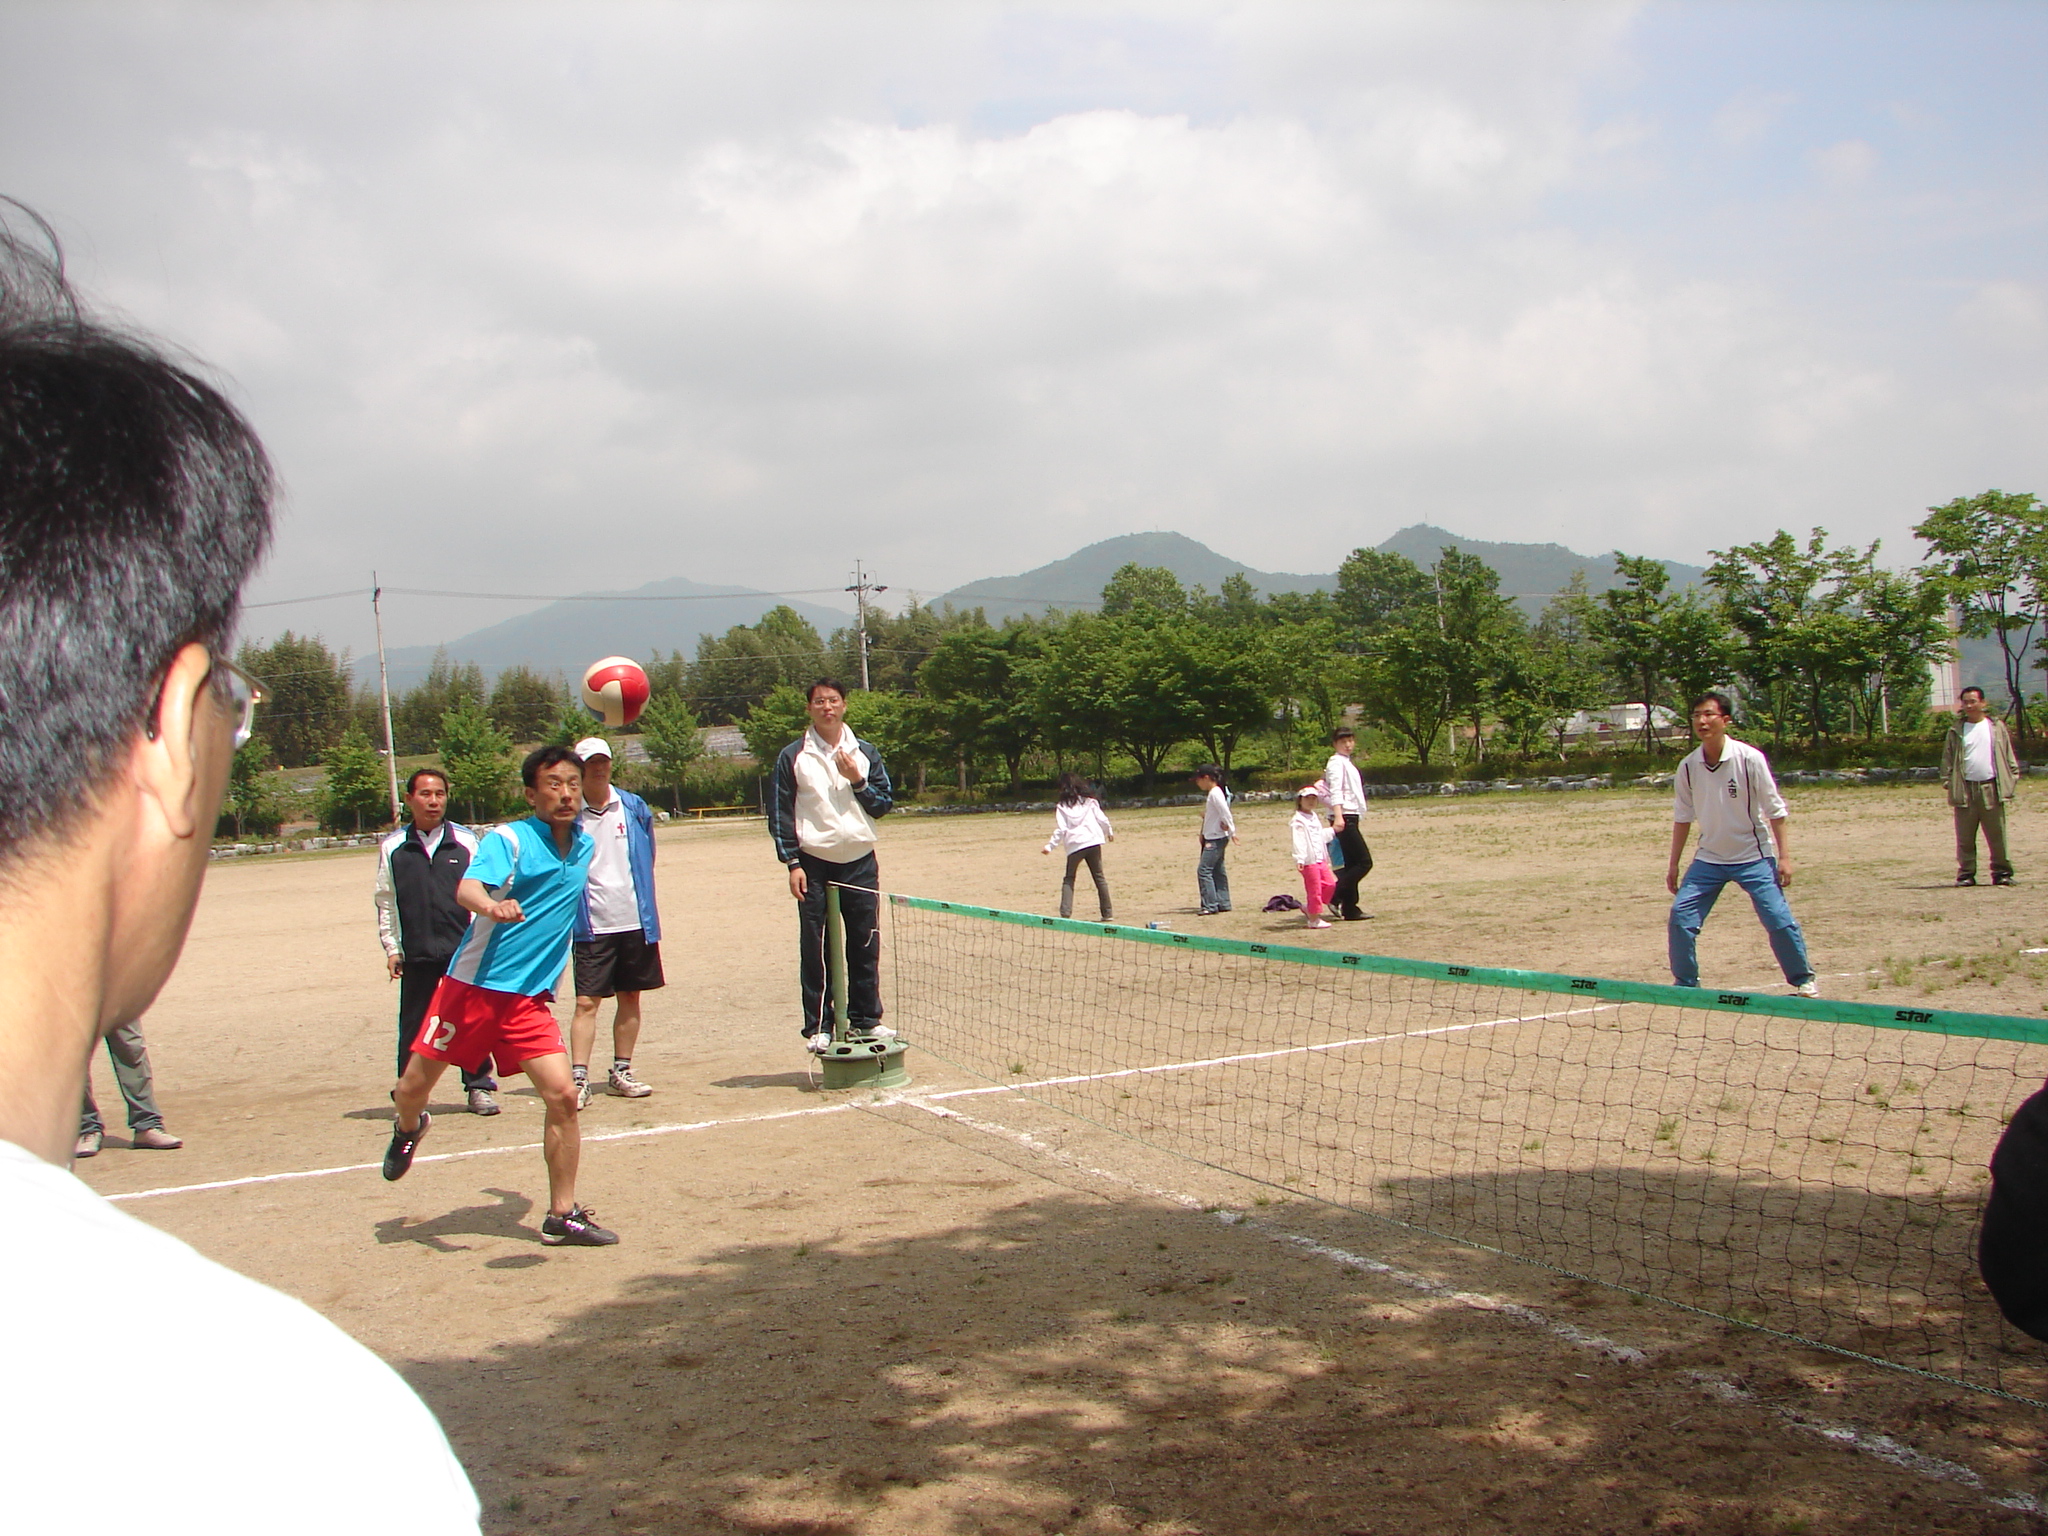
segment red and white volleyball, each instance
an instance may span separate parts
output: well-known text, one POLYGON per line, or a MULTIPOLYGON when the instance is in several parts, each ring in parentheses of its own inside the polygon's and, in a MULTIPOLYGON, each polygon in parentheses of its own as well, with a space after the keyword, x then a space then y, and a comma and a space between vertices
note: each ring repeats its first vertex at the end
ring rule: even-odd
POLYGON ((650 685, 643 668, 630 658, 615 656, 600 660, 589 667, 583 677, 581 696, 586 706, 601 717, 606 726, 616 728, 632 723, 638 718, 649 699, 650 685))

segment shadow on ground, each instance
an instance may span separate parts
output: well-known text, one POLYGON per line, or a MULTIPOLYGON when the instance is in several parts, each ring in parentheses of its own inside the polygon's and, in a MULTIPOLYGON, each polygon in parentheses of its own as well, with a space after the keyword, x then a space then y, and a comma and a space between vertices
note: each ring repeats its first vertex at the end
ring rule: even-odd
MULTIPOLYGON (((1003 1207, 976 1223, 873 1242, 765 1243, 715 1250, 686 1272, 642 1276, 621 1299, 574 1313, 544 1340, 504 1345, 480 1359, 413 1364, 406 1372, 441 1415, 485 1502, 484 1531, 739 1532, 781 1535, 1222 1536, 1503 1531, 2008 1532, 2034 1528, 1971 1494, 1788 1432, 1765 1411, 1710 1400, 1673 1370, 1616 1364, 1470 1306, 1435 1302, 1181 1210, 1063 1192, 1003 1207)), ((460 1214, 393 1235, 449 1237, 497 1215, 460 1214)))
MULTIPOLYGON (((376 1240, 381 1244, 418 1243, 442 1253, 462 1252, 474 1246, 451 1241, 456 1237, 469 1236, 504 1239, 540 1244, 538 1232, 527 1220, 535 1205, 531 1198, 515 1192, 492 1188, 483 1192, 494 1197, 492 1204, 467 1206, 421 1222, 399 1217, 375 1223, 376 1240)), ((496 1267, 509 1267, 500 1261, 496 1267)))

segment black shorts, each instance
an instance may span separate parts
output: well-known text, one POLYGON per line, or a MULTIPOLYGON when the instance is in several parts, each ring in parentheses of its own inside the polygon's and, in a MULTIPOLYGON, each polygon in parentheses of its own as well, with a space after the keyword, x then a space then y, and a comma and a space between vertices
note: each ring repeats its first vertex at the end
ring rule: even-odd
POLYGON ((620 992, 635 992, 659 989, 665 984, 658 943, 647 943, 642 929, 601 935, 589 941, 574 942, 574 989, 577 997, 608 997, 620 992))

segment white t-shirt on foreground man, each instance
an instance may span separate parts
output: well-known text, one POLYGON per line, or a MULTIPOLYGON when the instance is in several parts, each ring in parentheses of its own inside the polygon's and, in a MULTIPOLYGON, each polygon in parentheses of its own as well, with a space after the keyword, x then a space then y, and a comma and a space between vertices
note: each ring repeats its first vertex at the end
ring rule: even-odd
POLYGON ((0 1382, 0 1472, 7 1530, 40 1533, 115 1524, 165 1536, 402 1531, 408 1536, 475 1536, 479 1506, 431 1411, 387 1365, 302 1304, 223 1268, 104 1200, 68 1172, 88 1062, 106 1031, 141 1018, 174 968, 196 904, 234 751, 248 738, 261 690, 225 658, 243 583, 269 538, 272 479, 260 442, 218 390, 133 338, 95 325, 69 290, 48 228, 0 203, 0 547, 9 550, 0 629, 12 638, 0 700, 0 781, 9 785, 8 837, 0 842, 0 1195, 10 1226, 0 1296, 9 1336, 0 1382))

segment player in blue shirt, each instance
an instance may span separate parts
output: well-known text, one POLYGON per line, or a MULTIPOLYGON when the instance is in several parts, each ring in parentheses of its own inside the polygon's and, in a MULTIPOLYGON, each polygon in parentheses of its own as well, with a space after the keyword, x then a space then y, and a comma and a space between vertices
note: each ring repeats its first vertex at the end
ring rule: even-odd
POLYGON ((520 1070, 529 1077, 545 1104, 544 1155, 549 1175, 550 1205, 541 1227, 542 1243, 603 1246, 619 1240, 573 1199, 581 1149, 577 1094, 559 1024, 546 1005, 569 959, 571 936, 584 892, 594 845, 578 824, 582 801, 580 761, 568 748, 550 745, 530 753, 522 765, 523 792, 534 814, 484 835, 457 890, 457 901, 474 915, 432 1000, 396 1091, 397 1121, 382 1167, 387 1181, 404 1177, 432 1120, 425 1107, 435 1083, 450 1063, 472 1070, 494 1055, 501 1075, 520 1070))

